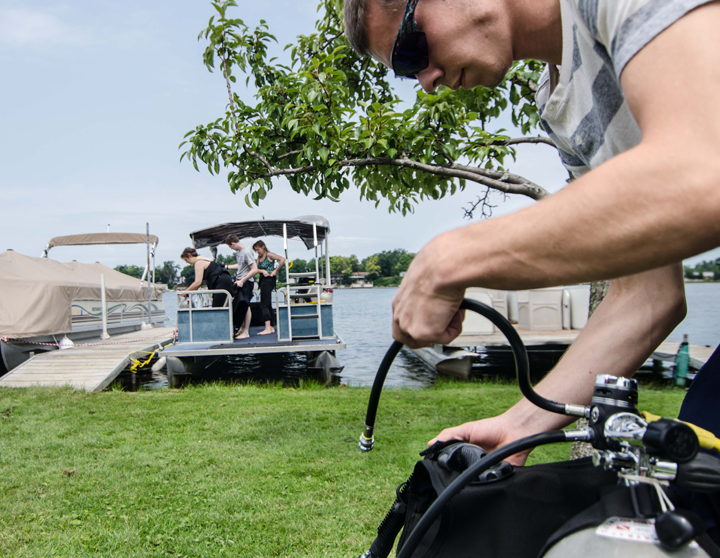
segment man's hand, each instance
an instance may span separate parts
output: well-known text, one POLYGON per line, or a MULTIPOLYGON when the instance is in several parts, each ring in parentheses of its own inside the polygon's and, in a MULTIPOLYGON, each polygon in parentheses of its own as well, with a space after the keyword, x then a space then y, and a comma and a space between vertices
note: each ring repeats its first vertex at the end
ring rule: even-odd
POLYGON ((242 279, 238 279, 240 280, 236 280, 236 282, 235 282, 238 287, 242 287, 245 281, 242 279))
POLYGON ((430 243, 418 253, 409 268, 393 301, 393 338, 411 348, 416 348, 437 343, 447 344, 461 334, 465 311, 459 309, 465 289, 441 286, 444 271, 442 261, 442 235, 430 243))
MULTIPOLYGON (((504 414, 496 417, 467 423, 454 427, 445 429, 435 438, 428 442, 429 446, 438 441, 444 441, 456 439, 463 440, 481 447, 487 451, 491 452, 518 439, 534 434, 535 432, 521 429, 514 425, 512 420, 504 414)), ((520 466, 524 465, 531 450, 521 452, 505 459, 512 464, 520 466)))

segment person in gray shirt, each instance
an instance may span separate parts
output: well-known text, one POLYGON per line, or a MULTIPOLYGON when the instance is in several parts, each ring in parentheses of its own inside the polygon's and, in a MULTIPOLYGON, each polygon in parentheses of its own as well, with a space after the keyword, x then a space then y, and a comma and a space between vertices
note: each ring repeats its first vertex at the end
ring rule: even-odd
POLYGON ((252 298, 254 286, 253 276, 258 273, 258 271, 253 250, 241 243, 238 237, 232 233, 226 238, 225 242, 231 249, 236 251, 236 264, 225 265, 226 269, 237 269, 236 282, 242 297, 246 298, 247 304, 247 309, 244 320, 235 338, 240 339, 248 338, 251 319, 251 312, 249 304, 252 298))

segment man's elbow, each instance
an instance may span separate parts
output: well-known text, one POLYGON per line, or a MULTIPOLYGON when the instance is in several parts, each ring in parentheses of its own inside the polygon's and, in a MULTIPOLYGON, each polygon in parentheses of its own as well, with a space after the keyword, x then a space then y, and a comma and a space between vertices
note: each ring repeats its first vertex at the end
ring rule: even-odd
POLYGON ((667 311, 668 321, 672 326, 672 330, 684 320, 687 314, 687 304, 684 291, 684 289, 681 291, 676 291, 674 297, 668 303, 668 309, 667 311))
POLYGON ((653 312, 657 335, 664 340, 685 318, 687 314, 687 305, 685 295, 684 288, 677 288, 673 289, 667 289, 662 296, 655 299, 653 312))

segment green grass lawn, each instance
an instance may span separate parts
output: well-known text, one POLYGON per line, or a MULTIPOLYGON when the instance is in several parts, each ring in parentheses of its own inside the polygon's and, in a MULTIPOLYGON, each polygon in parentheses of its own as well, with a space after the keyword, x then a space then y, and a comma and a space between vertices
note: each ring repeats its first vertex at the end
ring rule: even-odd
MULTIPOLYGON (((394 496, 395 487, 406 479, 426 442, 444 427, 502 412, 520 397, 518 388, 510 384, 442 382, 432 388, 421 390, 386 390, 381 398, 376 427, 376 449, 366 455, 358 450, 357 441, 363 426, 369 389, 304 385, 299 387, 210 385, 167 391, 80 393, 65 389, 0 389, 0 556, 240 556, 245 557, 356 556, 367 549, 394 496)), ((641 391, 641 407, 666 416, 676 416, 684 392, 677 390, 641 391)), ((542 448, 533 453, 534 462, 569 458, 570 448, 566 445, 542 448)))

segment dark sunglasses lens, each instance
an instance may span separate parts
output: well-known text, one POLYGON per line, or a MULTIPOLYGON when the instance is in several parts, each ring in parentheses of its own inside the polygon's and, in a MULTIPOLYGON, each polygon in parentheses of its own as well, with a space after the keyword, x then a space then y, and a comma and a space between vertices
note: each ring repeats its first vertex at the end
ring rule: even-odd
POLYGON ((413 77, 429 66, 429 58, 427 41, 425 33, 419 32, 414 32, 408 34, 401 38, 395 46, 393 61, 393 69, 396 75, 403 77, 413 77))

